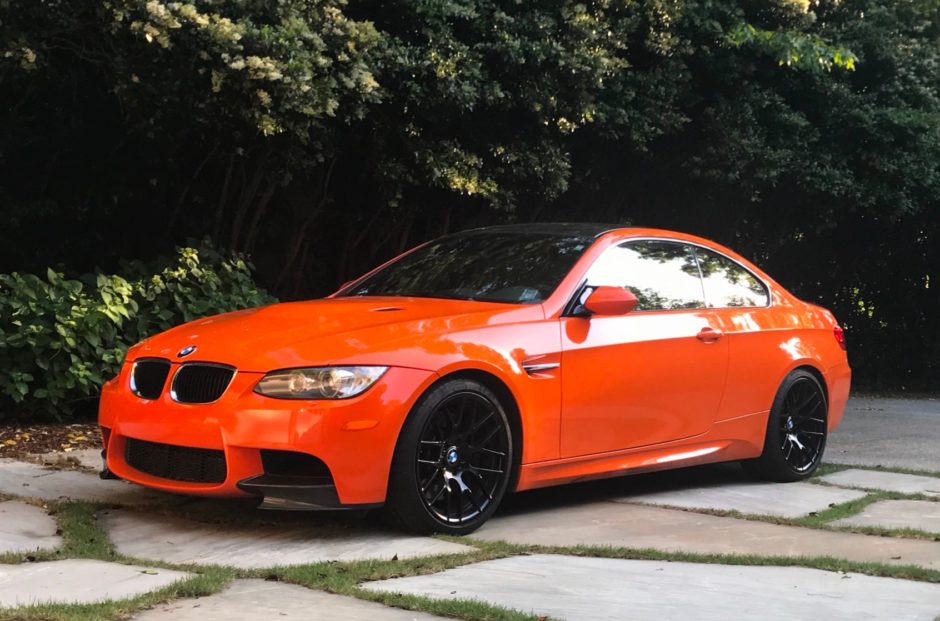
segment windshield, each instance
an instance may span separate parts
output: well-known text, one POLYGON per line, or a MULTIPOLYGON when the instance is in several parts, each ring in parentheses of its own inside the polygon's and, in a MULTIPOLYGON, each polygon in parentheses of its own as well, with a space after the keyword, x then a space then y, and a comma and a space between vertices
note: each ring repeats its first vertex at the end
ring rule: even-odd
POLYGON ((401 258, 343 292, 338 296, 406 296, 444 298, 514 303, 540 303, 552 293, 582 253, 593 241, 594 237, 577 232, 556 232, 496 231, 484 229, 455 234, 433 241, 401 258))

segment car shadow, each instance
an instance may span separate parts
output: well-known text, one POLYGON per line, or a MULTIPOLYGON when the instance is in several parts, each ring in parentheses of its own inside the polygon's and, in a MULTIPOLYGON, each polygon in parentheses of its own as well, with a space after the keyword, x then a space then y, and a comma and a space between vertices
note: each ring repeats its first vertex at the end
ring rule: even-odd
MULTIPOLYGON (((504 499, 494 518, 523 514, 535 514, 545 511, 613 500, 628 500, 632 497, 650 493, 755 482, 737 463, 719 463, 660 472, 621 476, 594 481, 574 483, 509 494, 504 499)), ((292 530, 300 526, 318 528, 335 533, 341 532, 387 530, 379 511, 285 511, 260 509, 258 500, 215 499, 177 496, 173 502, 166 505, 164 513, 205 523, 234 524, 248 526, 281 527, 292 530)))
POLYGON ((507 496, 496 514, 505 516, 553 509, 561 507, 569 507, 614 499, 627 499, 631 496, 663 491, 672 491, 691 488, 720 486, 726 484, 750 482, 754 480, 735 463, 720 463, 652 473, 628 475, 587 482, 581 482, 515 493, 507 496))

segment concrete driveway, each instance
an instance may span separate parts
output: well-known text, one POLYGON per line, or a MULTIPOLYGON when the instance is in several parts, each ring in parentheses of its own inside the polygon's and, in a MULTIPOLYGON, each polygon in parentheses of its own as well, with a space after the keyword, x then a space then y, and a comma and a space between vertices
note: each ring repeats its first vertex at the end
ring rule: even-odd
POLYGON ((940 399, 913 399, 858 397, 850 399, 843 423, 829 439, 825 460, 836 463, 921 469, 940 472, 940 399))

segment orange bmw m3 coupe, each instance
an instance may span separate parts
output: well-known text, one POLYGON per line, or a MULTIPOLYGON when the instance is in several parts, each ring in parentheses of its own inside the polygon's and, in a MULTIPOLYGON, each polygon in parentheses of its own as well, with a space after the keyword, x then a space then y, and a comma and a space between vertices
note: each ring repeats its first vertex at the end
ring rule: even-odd
POLYGON ((533 224, 482 228, 446 236, 412 249, 323 299, 279 304, 195 320, 132 346, 118 375, 102 389, 99 415, 108 475, 169 492, 220 497, 258 497, 264 507, 300 509, 362 509, 383 506, 390 519, 412 531, 463 534, 474 531, 492 515, 508 491, 735 459, 758 476, 785 483, 810 477, 821 461, 828 433, 841 422, 851 377, 842 329, 828 310, 799 300, 737 253, 705 239, 669 231, 584 224, 533 224))

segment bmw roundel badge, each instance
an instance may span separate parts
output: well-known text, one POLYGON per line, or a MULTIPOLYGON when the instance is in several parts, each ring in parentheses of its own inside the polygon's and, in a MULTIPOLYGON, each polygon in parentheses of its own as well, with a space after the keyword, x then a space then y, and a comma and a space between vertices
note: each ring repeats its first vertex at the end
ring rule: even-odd
POLYGON ((180 350, 177 355, 179 358, 185 357, 195 352, 197 348, 195 345, 189 345, 180 350))

